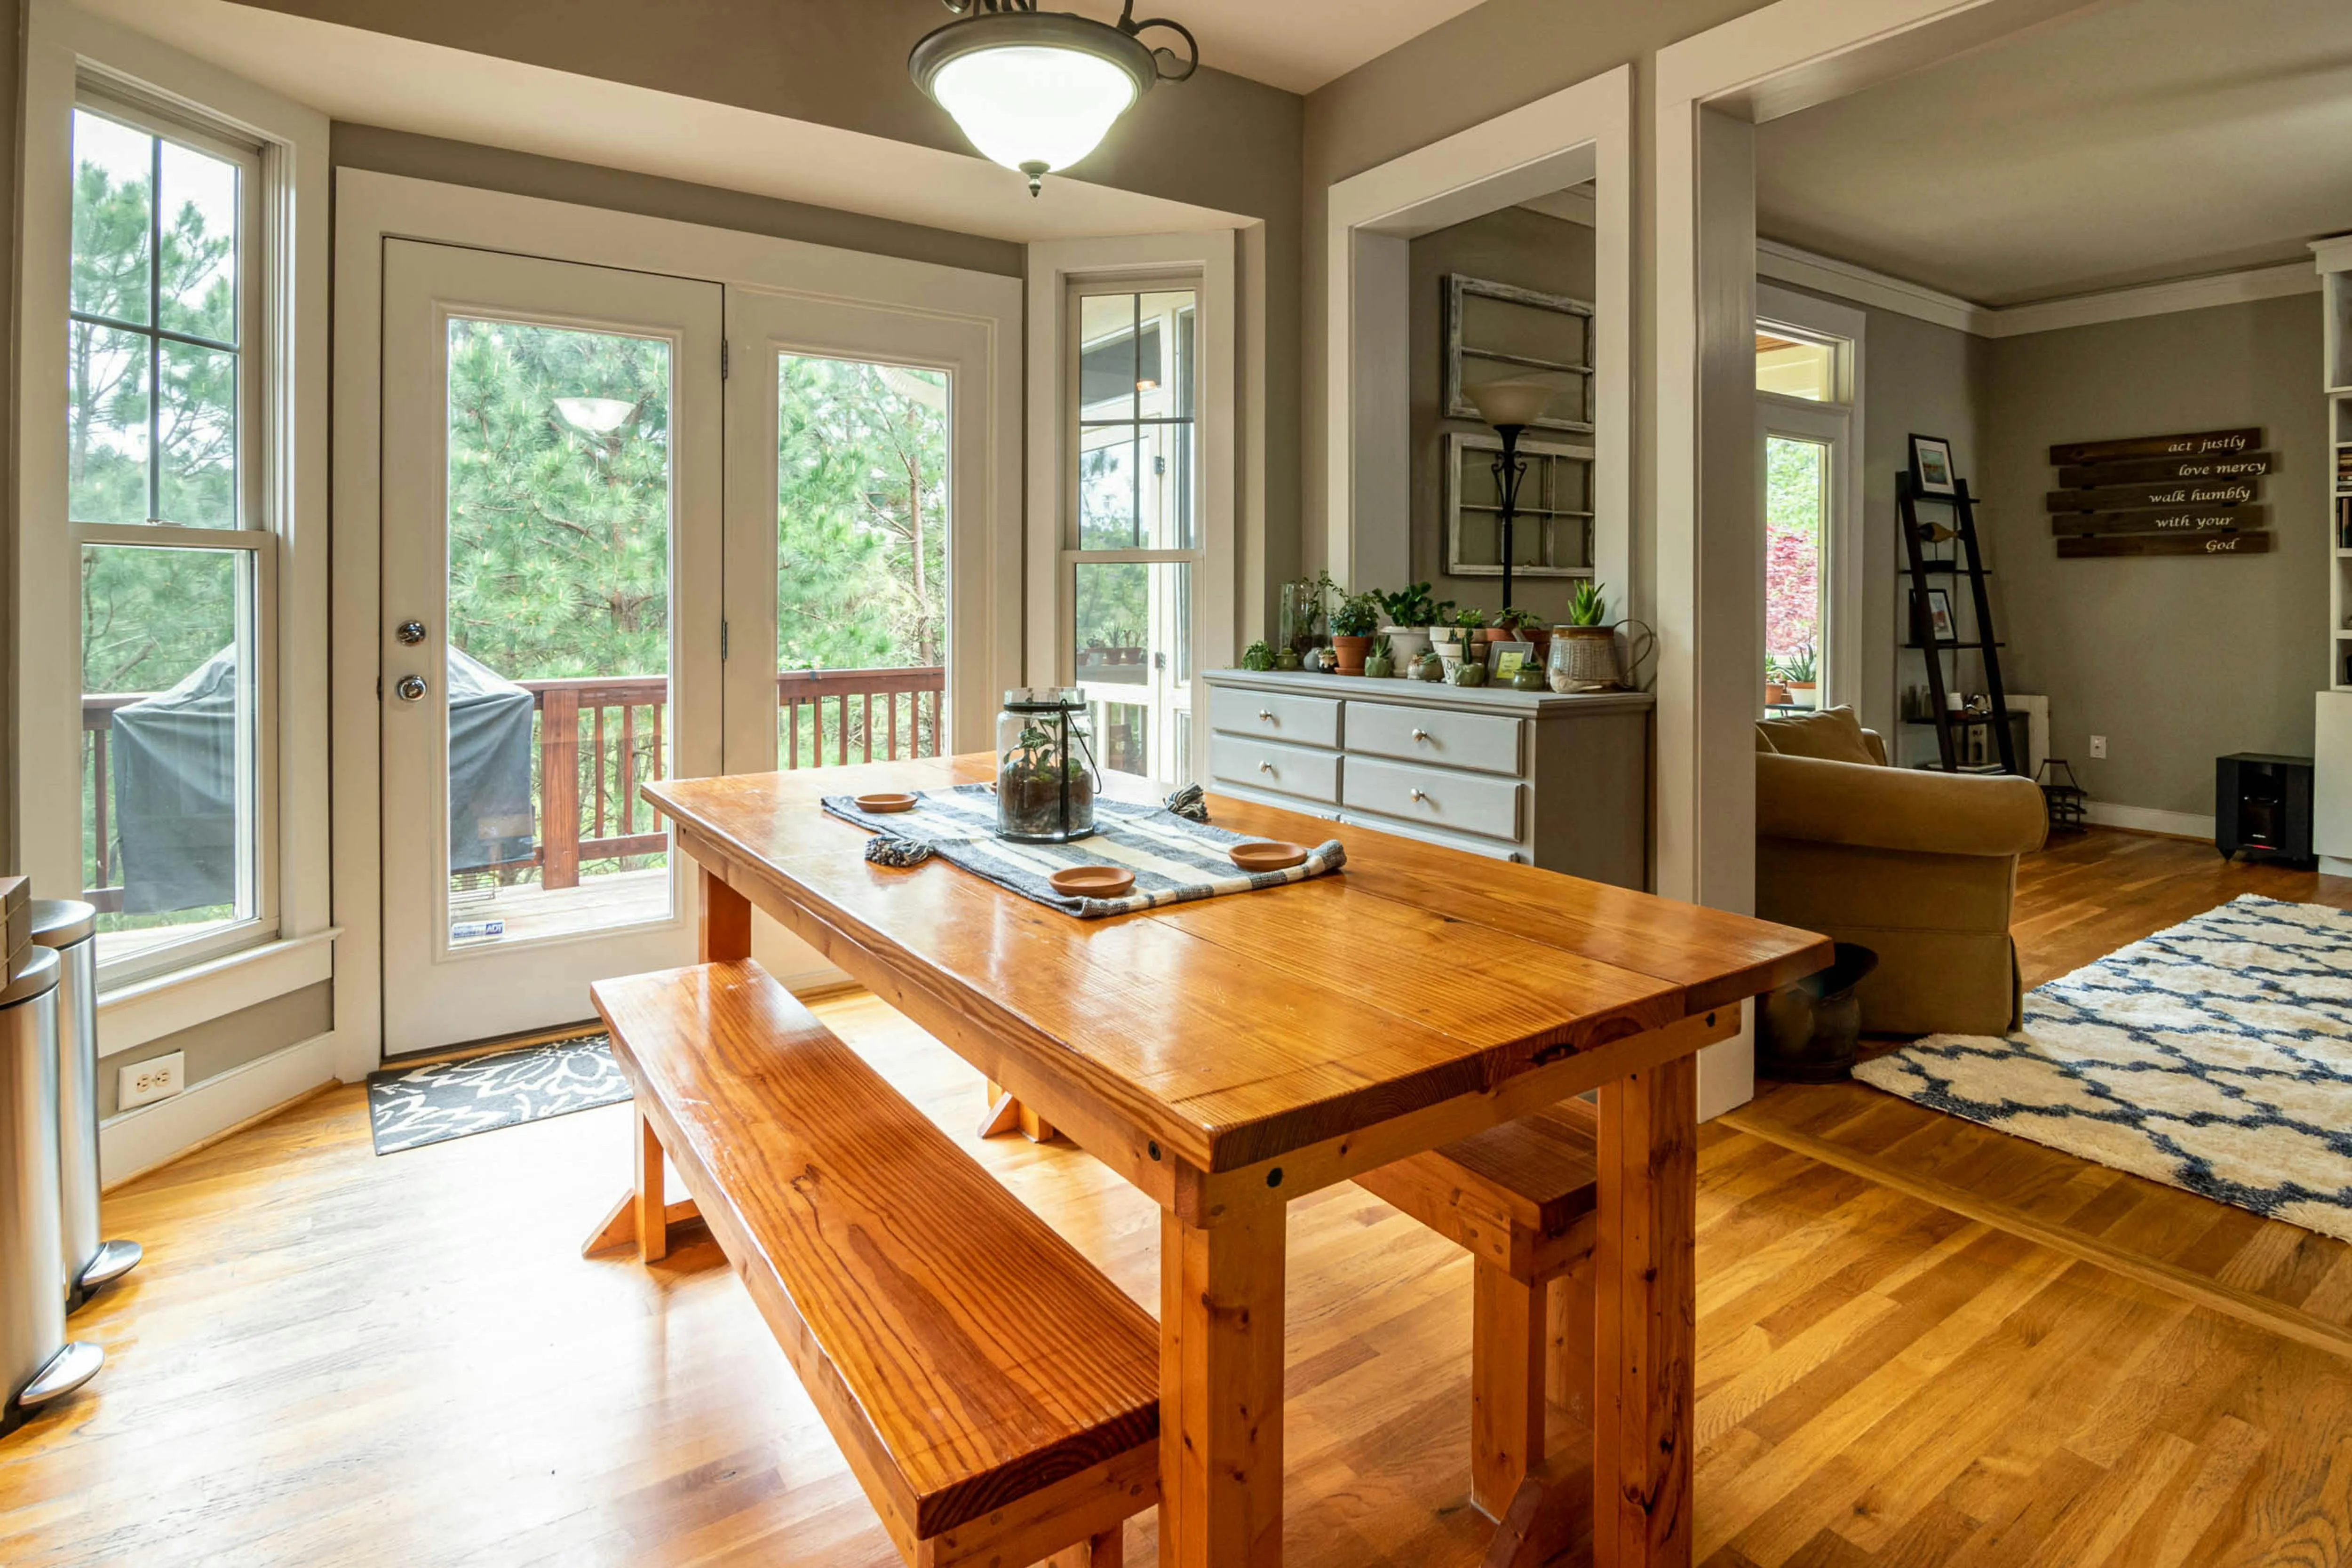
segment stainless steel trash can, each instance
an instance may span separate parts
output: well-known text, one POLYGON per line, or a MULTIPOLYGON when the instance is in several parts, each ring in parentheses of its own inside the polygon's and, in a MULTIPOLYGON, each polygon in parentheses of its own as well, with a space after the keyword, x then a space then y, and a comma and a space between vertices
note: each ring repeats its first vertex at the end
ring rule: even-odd
POLYGON ((96 994, 96 907, 81 900, 36 900, 29 906, 32 942, 58 952, 62 968, 58 992, 59 1064, 59 1150, 63 1255, 69 1312, 99 1288, 121 1277, 140 1262, 143 1251, 137 1242, 101 1239, 96 994))
POLYGON ((5 1390, 5 1405, 0 1407, 0 1435, 21 1424, 28 1411, 78 1387, 98 1371, 104 1354, 98 1345, 66 1342, 66 1292, 60 1237, 58 1141, 58 993, 62 963, 54 951, 34 944, 25 948, 0 986, 0 1389, 5 1390))

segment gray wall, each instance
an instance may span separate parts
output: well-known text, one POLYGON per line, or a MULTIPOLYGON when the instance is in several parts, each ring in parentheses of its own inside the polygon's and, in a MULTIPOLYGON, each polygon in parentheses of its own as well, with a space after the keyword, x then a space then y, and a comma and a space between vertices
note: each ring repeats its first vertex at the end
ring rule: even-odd
POLYGON ((2213 758, 2243 749, 2308 754, 2313 745, 2314 692, 2328 682, 2329 522, 2326 517, 2319 296, 2311 294, 1993 341, 1989 346, 1984 510, 1997 550, 2013 684, 2052 696, 2052 752, 2068 759, 2094 801, 2204 816, 2212 812, 2213 758), (2274 552, 2262 556, 2057 560, 2042 498, 2057 477, 2046 456, 2052 443, 2261 425, 2281 464, 2265 486, 2274 552), (2087 737, 2108 737, 2108 759, 2089 760, 2087 737))
MULTIPOLYGON (((1443 279, 1453 272, 1591 300, 1594 287, 1594 232, 1591 227, 1521 208, 1510 208, 1420 237, 1410 244, 1411 569, 1413 581, 1433 581, 1436 597, 1480 606, 1492 613, 1502 608, 1497 577, 1458 577, 1444 574, 1444 475, 1447 436, 1454 431, 1486 432, 1483 423, 1443 417, 1443 279)), ((1514 577, 1514 594, 1521 607, 1563 622, 1573 579, 1514 577)), ((1530 438, 1576 439, 1534 432, 1530 438)))
POLYGON ((317 1037, 332 1027, 332 981, 327 979, 105 1058, 100 1074, 98 1098, 100 1116, 111 1116, 117 1110, 121 1068, 181 1050, 186 1054, 183 1081, 190 1087, 289 1046, 317 1037))

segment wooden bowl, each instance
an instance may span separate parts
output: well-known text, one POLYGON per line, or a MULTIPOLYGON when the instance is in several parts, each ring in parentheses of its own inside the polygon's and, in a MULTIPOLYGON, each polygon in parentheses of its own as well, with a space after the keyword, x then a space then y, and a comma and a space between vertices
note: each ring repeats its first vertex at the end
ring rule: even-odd
POLYGON ((854 802, 861 811, 876 814, 888 814, 912 810, 919 803, 917 795, 893 792, 856 795, 854 802))
POLYGON ((1052 874, 1049 879, 1052 888, 1065 896, 1102 899, 1116 898, 1131 890, 1135 881, 1135 872, 1123 867, 1097 865, 1066 868, 1052 874))
POLYGON ((1256 841, 1233 846, 1228 854, 1235 866, 1245 872, 1255 873, 1289 868, 1303 864, 1310 851, 1300 844, 1283 841, 1256 841))

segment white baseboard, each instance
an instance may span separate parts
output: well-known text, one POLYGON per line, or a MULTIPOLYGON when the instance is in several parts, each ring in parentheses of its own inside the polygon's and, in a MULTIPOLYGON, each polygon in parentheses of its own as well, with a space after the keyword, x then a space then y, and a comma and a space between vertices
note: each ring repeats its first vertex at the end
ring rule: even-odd
POLYGON ((2161 835, 2210 841, 2213 841, 2216 828, 2214 816, 2139 807, 2094 801, 2087 805, 2086 816, 2094 824, 2161 835))
POLYGON ((192 1148, 336 1079, 336 1037, 331 1032, 296 1044, 215 1075, 167 1100, 121 1113, 102 1122, 100 1130, 101 1184, 110 1187, 163 1164, 192 1148))
POLYGON ((2352 877, 2352 861, 2323 855, 2318 858, 2317 868, 2321 875, 2339 877, 2352 877))

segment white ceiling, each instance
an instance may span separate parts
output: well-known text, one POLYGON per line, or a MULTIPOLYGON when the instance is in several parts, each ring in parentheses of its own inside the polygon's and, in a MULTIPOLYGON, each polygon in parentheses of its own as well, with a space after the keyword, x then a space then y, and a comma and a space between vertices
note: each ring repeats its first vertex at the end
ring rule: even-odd
POLYGON ((82 8, 149 35, 336 119, 555 157, 1016 242, 1244 226, 1245 218, 1058 175, 1033 200, 1021 175, 980 158, 217 0, 79 0, 82 8))
MULTIPOLYGON (((1475 7, 1482 0, 1135 0, 1141 15, 1168 16, 1185 25, 1199 39, 1203 64, 1303 95, 1448 19, 1475 7)), ((1120 0, 1059 0, 1069 8, 1101 20, 1115 21, 1121 13, 1120 0)), ((1154 46, 1175 41, 1173 35, 1156 31, 1146 37, 1154 46)))
POLYGON ((2306 240, 2352 228, 2352 0, 2130 0, 2090 8, 2017 38, 1759 128, 1757 191, 1759 233, 1988 305, 2000 306, 2308 257, 2306 240))

